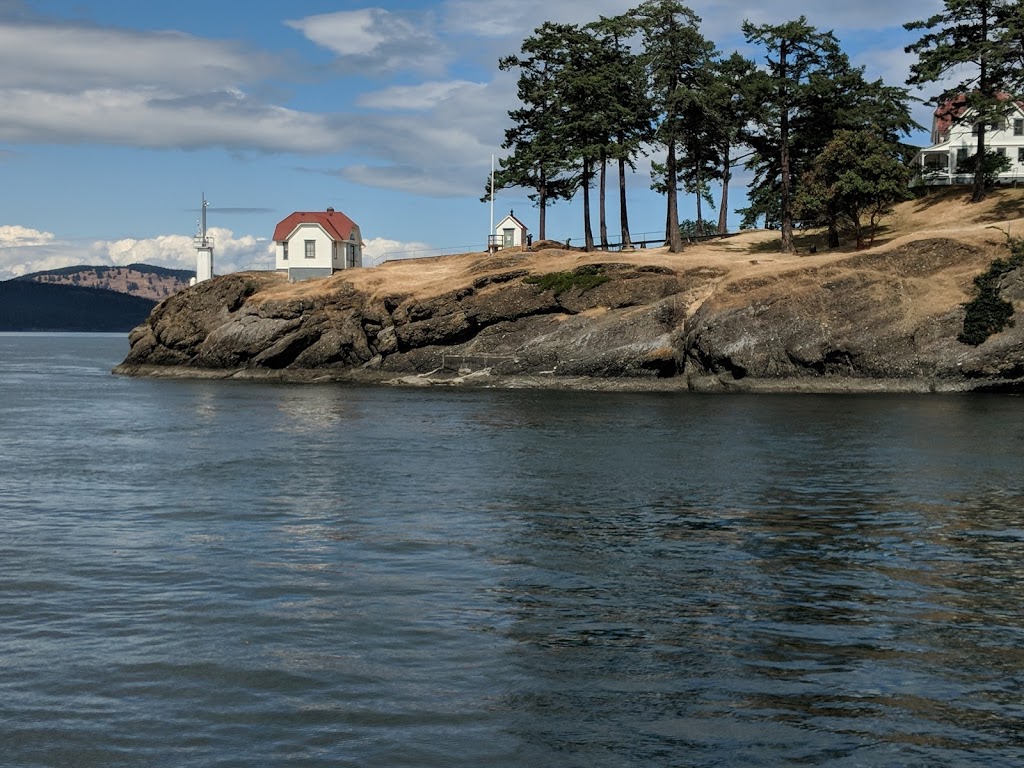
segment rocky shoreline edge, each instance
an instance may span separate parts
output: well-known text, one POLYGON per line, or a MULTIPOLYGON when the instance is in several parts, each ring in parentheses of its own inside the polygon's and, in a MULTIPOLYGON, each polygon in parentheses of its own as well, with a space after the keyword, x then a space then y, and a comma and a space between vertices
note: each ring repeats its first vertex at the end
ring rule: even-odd
POLYGON ((465 374, 443 371, 401 375, 363 369, 331 370, 276 370, 247 368, 233 369, 199 369, 186 366, 156 366, 120 364, 111 371, 117 375, 163 379, 214 380, 295 384, 335 384, 355 386, 380 386, 411 389, 426 388, 565 390, 592 392, 653 393, 848 394, 947 394, 986 392, 1013 393, 1024 392, 1021 382, 1013 379, 987 380, 980 386, 961 381, 914 378, 877 379, 841 376, 815 378, 751 379, 734 380, 729 376, 680 376, 669 378, 623 378, 545 375, 500 375, 484 370, 465 374))
MULTIPOLYGON (((1005 235, 986 227, 969 239, 921 237, 881 251, 764 260, 725 251, 696 257, 653 252, 606 261, 608 254, 550 253, 469 254, 337 274, 322 280, 292 283, 272 272, 233 273, 201 283, 164 300, 129 336, 130 352, 114 373, 132 376, 336 383, 414 387, 519 388, 635 392, 904 393, 1024 392, 1024 323, 1011 322, 977 345, 960 340, 974 279, 1007 251, 1005 235)), ((1024 308, 1024 266, 1004 274, 995 290, 1013 309, 1024 308)))

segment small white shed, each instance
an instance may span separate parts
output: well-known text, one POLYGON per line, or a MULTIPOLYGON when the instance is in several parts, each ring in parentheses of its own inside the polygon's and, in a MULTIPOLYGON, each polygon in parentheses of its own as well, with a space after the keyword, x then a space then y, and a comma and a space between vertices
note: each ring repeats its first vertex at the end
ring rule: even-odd
POLYGON ((491 238, 493 250, 512 247, 522 247, 528 243, 528 229, 525 224, 516 218, 512 210, 508 215, 497 224, 491 238))

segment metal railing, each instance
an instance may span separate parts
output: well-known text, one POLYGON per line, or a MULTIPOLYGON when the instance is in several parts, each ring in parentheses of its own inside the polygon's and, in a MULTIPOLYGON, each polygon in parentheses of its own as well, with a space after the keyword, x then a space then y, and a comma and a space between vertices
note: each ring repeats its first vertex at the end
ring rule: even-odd
MULTIPOLYGON (((369 266, 373 267, 391 261, 427 258, 456 254, 484 252, 487 248, 480 248, 476 245, 465 245, 440 248, 426 248, 397 251, 387 251, 371 259, 369 266)), ((635 248, 659 247, 666 242, 664 230, 630 233, 631 244, 635 248)), ((548 238, 548 241, 564 243, 566 247, 580 248, 585 238, 573 236, 565 239, 555 238, 548 238)), ((713 239, 722 235, 716 234, 688 237, 684 236, 684 240, 695 241, 713 239)), ((622 247, 621 241, 609 241, 607 251, 619 251, 622 247)), ((595 240, 596 251, 604 250, 599 241, 595 240)))
POLYGON ((386 262, 391 261, 434 257, 446 255, 478 252, 485 250, 473 245, 466 245, 462 246, 453 246, 442 248, 428 248, 399 251, 387 251, 371 260, 370 266, 374 267, 386 262))

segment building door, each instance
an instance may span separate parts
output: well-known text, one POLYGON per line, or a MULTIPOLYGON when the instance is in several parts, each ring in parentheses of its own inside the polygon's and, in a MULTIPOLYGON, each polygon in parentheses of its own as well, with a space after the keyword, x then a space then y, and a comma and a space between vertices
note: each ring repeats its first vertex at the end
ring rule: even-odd
POLYGON ((502 247, 505 248, 512 247, 514 244, 514 228, 504 228, 503 231, 503 240, 502 247))

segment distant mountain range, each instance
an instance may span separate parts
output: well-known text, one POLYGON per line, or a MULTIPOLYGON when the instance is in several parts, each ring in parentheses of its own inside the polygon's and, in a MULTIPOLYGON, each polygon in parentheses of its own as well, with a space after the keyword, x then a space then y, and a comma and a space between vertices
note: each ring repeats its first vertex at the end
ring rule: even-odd
POLYGON ((135 263, 124 266, 94 266, 82 265, 31 273, 15 279, 23 281, 31 281, 51 285, 70 285, 86 288, 98 288, 160 301, 188 286, 190 279, 196 275, 194 271, 167 268, 135 263))
POLYGON ((139 264, 121 267, 93 266, 84 265, 32 273, 12 280, 0 281, 0 331, 46 331, 125 332, 143 322, 157 302, 187 287, 195 272, 139 264))

